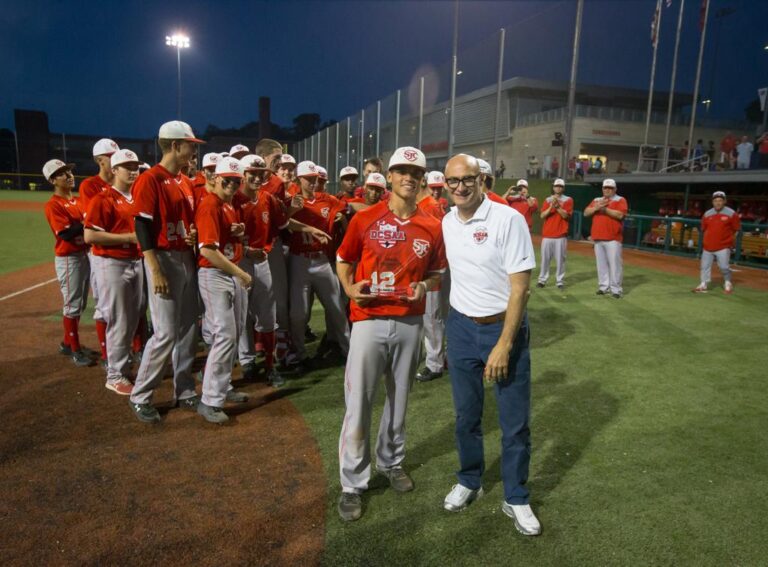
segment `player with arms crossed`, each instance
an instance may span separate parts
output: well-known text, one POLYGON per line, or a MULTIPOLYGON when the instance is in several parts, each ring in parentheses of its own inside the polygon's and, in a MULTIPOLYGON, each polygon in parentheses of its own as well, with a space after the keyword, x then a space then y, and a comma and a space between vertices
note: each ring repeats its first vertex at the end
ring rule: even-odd
POLYGON ((180 408, 196 411, 199 400, 191 372, 195 352, 198 309, 198 295, 195 257, 192 249, 196 240, 193 209, 194 197, 183 182, 180 173, 197 149, 196 145, 204 142, 195 137, 190 126, 182 121, 171 121, 160 126, 158 143, 163 153, 161 162, 139 176, 134 187, 136 234, 143 253, 148 282, 149 302, 154 334, 147 343, 130 400, 130 406, 138 420, 149 423, 159 422, 161 418, 151 401, 154 389, 160 385, 167 362, 173 360, 174 384, 174 399, 180 408))
POLYGON ((355 214, 337 254, 337 273, 349 299, 353 324, 345 374, 345 396, 346 410, 339 442, 339 457, 342 492, 337 510, 344 521, 355 521, 362 516, 361 494, 367 489, 371 474, 370 435, 373 402, 378 384, 384 374, 387 395, 376 444, 377 469, 387 477, 393 489, 403 493, 414 489, 414 483, 402 467, 405 451, 405 420, 408 396, 418 360, 426 293, 436 286, 446 265, 440 222, 417 207, 416 199, 426 168, 425 155, 415 147, 397 148, 390 161, 388 179, 393 189, 389 201, 379 203, 355 214))

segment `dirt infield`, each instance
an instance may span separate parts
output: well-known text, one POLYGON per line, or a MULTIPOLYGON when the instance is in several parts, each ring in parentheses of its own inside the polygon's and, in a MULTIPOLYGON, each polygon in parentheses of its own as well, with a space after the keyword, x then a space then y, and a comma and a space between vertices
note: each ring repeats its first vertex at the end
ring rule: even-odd
MULTIPOLYGON (((205 423, 198 415, 170 408, 171 384, 167 379, 154 398, 165 418, 160 426, 144 426, 131 415, 126 398, 105 390, 102 368, 79 369, 54 350, 61 337, 60 323, 45 318, 61 309, 56 283, 0 302, 0 411, 4 417, 0 444, 0 484, 5 495, 0 506, 0 545, 6 565, 53 564, 202 564, 318 564, 323 550, 327 484, 316 443, 299 413, 289 401, 291 389, 276 391, 260 383, 244 384, 238 379, 234 383, 252 396, 249 403, 231 408, 232 426, 218 427, 205 423)), ((0 277, 0 296, 53 277, 51 263, 0 277)), ((93 326, 82 331, 85 344, 95 345, 93 326)))

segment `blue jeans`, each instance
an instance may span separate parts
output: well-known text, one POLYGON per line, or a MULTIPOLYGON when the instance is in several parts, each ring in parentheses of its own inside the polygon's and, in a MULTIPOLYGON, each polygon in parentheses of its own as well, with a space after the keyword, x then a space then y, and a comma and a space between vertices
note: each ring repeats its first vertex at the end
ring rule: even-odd
MULTIPOLYGON (((457 473, 459 483, 464 487, 475 490, 481 487, 482 477, 485 468, 482 427, 482 417, 484 398, 483 372, 490 352, 496 344, 503 328, 503 322, 484 325, 477 324, 468 317, 451 308, 446 325, 448 363, 451 380, 456 417, 455 435, 459 457, 460 469, 457 473)), ((502 449, 501 464, 505 501, 511 504, 528 504, 529 492, 526 486, 528 476, 531 450, 529 425, 530 407, 530 373, 529 332, 527 316, 525 314, 510 355, 508 377, 494 385, 502 437, 502 449)))

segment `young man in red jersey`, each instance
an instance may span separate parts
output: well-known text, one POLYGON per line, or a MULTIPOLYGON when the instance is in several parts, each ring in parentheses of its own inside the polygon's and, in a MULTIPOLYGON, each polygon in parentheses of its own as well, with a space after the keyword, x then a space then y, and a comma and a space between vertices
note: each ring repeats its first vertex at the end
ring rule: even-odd
POLYGON ((553 194, 545 200, 540 217, 543 219, 541 248, 541 261, 540 272, 537 283, 538 288, 544 288, 549 277, 550 264, 554 257, 556 264, 556 284, 558 289, 564 289, 564 282, 566 263, 567 240, 570 220, 573 210, 573 199, 564 194, 565 184, 563 179, 557 177, 553 184, 553 194))

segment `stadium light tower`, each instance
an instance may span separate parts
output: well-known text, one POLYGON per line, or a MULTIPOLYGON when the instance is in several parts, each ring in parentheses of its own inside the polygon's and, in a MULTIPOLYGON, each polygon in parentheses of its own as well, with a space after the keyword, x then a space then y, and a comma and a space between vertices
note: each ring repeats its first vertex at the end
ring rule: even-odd
POLYGON ((180 33, 176 33, 171 36, 166 36, 166 45, 177 48, 177 119, 181 119, 181 63, 180 54, 182 49, 190 48, 190 37, 180 33))

